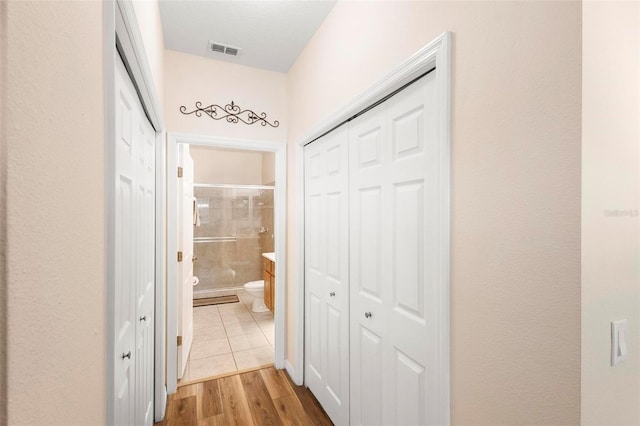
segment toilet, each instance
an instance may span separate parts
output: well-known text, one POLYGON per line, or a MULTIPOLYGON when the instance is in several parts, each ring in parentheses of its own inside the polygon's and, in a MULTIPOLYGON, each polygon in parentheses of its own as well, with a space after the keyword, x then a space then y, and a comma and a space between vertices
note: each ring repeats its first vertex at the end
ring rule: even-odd
POLYGON ((264 302, 264 280, 247 282, 244 286, 245 291, 253 297, 253 302, 252 306, 251 311, 256 313, 269 311, 264 302))

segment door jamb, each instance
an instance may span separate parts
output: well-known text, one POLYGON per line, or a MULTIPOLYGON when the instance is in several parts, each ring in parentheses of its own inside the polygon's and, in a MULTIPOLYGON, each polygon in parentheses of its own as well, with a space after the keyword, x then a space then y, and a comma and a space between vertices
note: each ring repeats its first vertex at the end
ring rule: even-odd
POLYGON ((296 142, 295 149, 296 171, 296 225, 297 235, 294 252, 299 254, 296 260, 295 303, 295 338, 294 349, 296 356, 296 365, 291 367, 290 373, 295 383, 301 385, 304 381, 304 311, 305 307, 304 256, 304 147, 387 96, 435 67, 436 71, 436 103, 444 113, 437 120, 437 135, 441 148, 439 161, 442 165, 439 175, 441 187, 446 189, 439 196, 439 200, 442 204, 441 222, 446 224, 440 235, 436 236, 444 254, 438 273, 441 285, 438 303, 440 328, 443 332, 438 336, 440 343, 437 356, 438 364, 434 369, 438 374, 436 379, 445 391, 440 403, 443 421, 450 425, 450 191, 451 99, 451 32, 444 32, 410 57, 382 79, 338 109, 296 142))
POLYGON ((155 256, 155 296, 156 318, 154 327, 154 416, 156 421, 164 417, 167 395, 165 385, 164 366, 165 362, 164 343, 165 330, 164 317, 158 318, 157 312, 164 309, 165 270, 164 261, 164 194, 159 191, 158 182, 164 179, 162 174, 164 169, 164 135, 165 129, 161 102, 155 86, 135 12, 132 0, 108 0, 103 3, 104 40, 103 49, 104 84, 105 186, 105 304, 106 322, 105 327, 106 415, 106 424, 113 424, 115 420, 115 390, 113 381, 115 376, 115 309, 116 302, 114 289, 116 249, 115 243, 115 223, 116 213, 114 209, 116 193, 115 151, 116 107, 115 79, 118 54, 122 57, 149 120, 155 130, 156 151, 155 256))
MULTIPOLYGON (((276 263, 275 304, 278 308, 274 311, 275 339, 274 365, 278 370, 285 367, 284 343, 286 342, 284 317, 286 308, 286 201, 287 147, 286 143, 251 140, 245 140, 179 133, 168 133, 167 142, 167 170, 170 177, 173 170, 177 170, 177 147, 180 142, 192 145, 252 151, 275 152, 275 183, 274 200, 275 210, 274 214, 275 242, 276 263)), ((167 308, 166 312, 167 336, 167 391, 170 394, 176 391, 177 385, 177 303, 177 289, 175 285, 168 285, 167 290, 167 308)), ((176 179, 169 179, 162 183, 166 186, 167 202, 168 206, 176 205, 177 189, 176 179)), ((167 253, 177 253, 177 237, 174 232, 167 232, 167 253)), ((177 270, 175 262, 167 261, 167 283, 174 283, 177 279, 177 270)), ((177 229, 177 214, 167 209, 167 230, 177 229)))

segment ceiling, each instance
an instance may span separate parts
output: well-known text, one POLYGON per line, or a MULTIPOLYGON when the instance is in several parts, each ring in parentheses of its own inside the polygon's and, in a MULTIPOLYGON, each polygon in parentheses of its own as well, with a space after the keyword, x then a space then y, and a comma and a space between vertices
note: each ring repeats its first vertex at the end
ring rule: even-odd
POLYGON ((335 4, 335 0, 318 1, 291 0, 287 1, 189 0, 159 0, 165 47, 169 49, 223 61, 280 72, 287 72, 298 56, 335 4), (210 41, 241 49, 237 57, 210 51, 208 44, 210 41))

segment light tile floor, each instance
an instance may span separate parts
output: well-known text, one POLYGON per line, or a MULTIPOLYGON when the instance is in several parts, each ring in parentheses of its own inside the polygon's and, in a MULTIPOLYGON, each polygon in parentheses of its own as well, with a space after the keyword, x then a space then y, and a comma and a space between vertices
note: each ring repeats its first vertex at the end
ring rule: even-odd
POLYGON ((261 313, 254 313, 250 311, 252 300, 251 296, 244 294, 239 294, 240 303, 194 307, 194 339, 183 378, 178 382, 180 384, 208 377, 265 365, 273 362, 274 352, 274 330, 273 313, 269 312, 261 313))

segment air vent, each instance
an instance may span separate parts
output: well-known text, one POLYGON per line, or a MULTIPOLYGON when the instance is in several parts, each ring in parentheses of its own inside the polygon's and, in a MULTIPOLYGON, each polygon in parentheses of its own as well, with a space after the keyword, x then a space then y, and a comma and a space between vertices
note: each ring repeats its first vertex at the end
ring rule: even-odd
POLYGON ((234 47, 215 42, 209 41, 209 50, 216 53, 220 53, 229 55, 236 56, 238 55, 241 49, 234 47))
POLYGON ((213 52, 215 52, 224 53, 225 49, 225 46, 219 44, 211 43, 210 47, 213 52))
POLYGON ((225 49, 225 53, 230 55, 237 56, 238 52, 238 49, 236 48, 228 47, 225 49))

